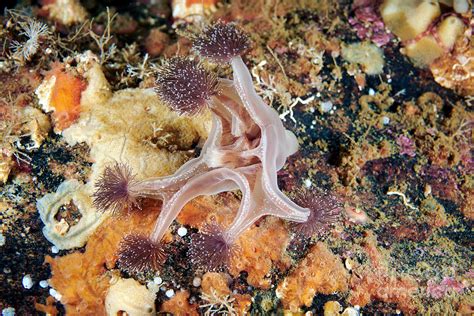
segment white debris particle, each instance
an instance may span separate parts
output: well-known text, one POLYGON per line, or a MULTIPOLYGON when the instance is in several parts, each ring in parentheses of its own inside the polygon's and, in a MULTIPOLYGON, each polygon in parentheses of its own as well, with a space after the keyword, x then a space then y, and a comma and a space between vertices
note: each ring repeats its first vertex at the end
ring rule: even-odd
POLYGON ((371 88, 370 88, 368 92, 370 96, 374 96, 375 94, 375 90, 371 88))
POLYGON ((4 235, 3 237, 3 235, 0 231, 0 246, 4 246, 6 242, 6 239, 4 235))
POLYGON ((158 277, 154 277, 153 282, 158 285, 162 284, 163 281, 161 277, 157 276, 158 277))
POLYGON ((4 308, 2 311, 2 316, 14 316, 15 314, 15 309, 12 307, 7 307, 9 308, 4 308))
POLYGON ((34 283, 30 275, 28 274, 24 276, 22 280, 22 284, 25 289, 30 289, 32 288, 34 283))
POLYGON ((360 314, 358 309, 354 307, 349 307, 344 310, 343 315, 352 316, 359 316, 360 314))
POLYGON ((454 0, 453 3, 453 5, 455 12, 462 14, 468 12, 469 8, 469 4, 467 0, 454 0))
POLYGON ((45 280, 43 280, 39 282, 40 287, 43 288, 47 288, 49 285, 49 283, 45 280))
POLYGON ((333 107, 333 103, 330 101, 325 101, 320 103, 320 108, 323 113, 327 113, 327 112, 331 111, 332 107, 333 107))
POLYGON ((49 291, 49 294, 53 297, 58 301, 60 301, 62 297, 62 295, 53 288, 52 287, 49 291))
POLYGON ((304 182, 304 184, 306 188, 310 188, 312 184, 312 181, 309 179, 305 179, 304 182))
POLYGON ((54 245, 51 249, 51 251, 54 255, 55 254, 59 253, 59 249, 55 246, 54 245))
POLYGON ((184 227, 180 227, 177 232, 179 236, 183 237, 186 236, 187 232, 187 229, 184 227))
POLYGON ((201 279, 200 277, 196 277, 194 278, 192 283, 194 287, 199 287, 201 284, 201 279))
POLYGON ((390 118, 386 116, 385 115, 382 119, 382 123, 385 125, 388 125, 390 122, 390 118))
POLYGON ((170 289, 166 291, 165 294, 168 298, 169 298, 173 297, 175 293, 173 289, 170 289))

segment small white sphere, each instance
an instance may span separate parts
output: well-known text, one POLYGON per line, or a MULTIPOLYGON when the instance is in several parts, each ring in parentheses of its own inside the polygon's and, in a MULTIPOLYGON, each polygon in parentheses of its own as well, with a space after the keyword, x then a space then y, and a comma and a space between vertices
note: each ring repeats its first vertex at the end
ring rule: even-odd
POLYGON ((27 289, 31 289, 34 283, 30 275, 28 274, 23 277, 22 282, 23 287, 27 289))
POLYGON ((186 236, 188 231, 187 230, 185 227, 180 227, 177 231, 178 235, 182 237, 186 236))
POLYGON ((333 107, 333 103, 330 101, 324 101, 326 102, 321 102, 320 104, 320 108, 322 112, 326 113, 331 111, 333 107))
POLYGON ((153 282, 158 285, 162 283, 163 281, 161 277, 157 276, 158 277, 154 277, 153 282))
POLYGON ((0 232, 0 246, 4 246, 6 242, 6 239, 4 235, 0 232))
POLYGON ((165 293, 165 295, 169 298, 173 297, 175 293, 173 289, 168 289, 165 293))
POLYGON ((458 13, 466 13, 469 9, 469 4, 467 0, 454 0, 453 3, 454 10, 458 13))
POLYGON ((199 287, 201 284, 201 279, 200 277, 196 277, 194 278, 192 283, 194 287, 199 287))
POLYGON ((47 281, 45 280, 43 280, 39 282, 40 287, 43 288, 47 288, 49 285, 47 281))
POLYGON ((53 288, 50 288, 49 293, 52 297, 53 297, 58 301, 60 301, 62 297, 62 295, 53 288))
POLYGON ((354 307, 348 307, 344 310, 343 315, 352 316, 359 316, 360 314, 358 309, 354 307))
POLYGON ((2 310, 2 316, 15 316, 15 308, 11 307, 8 307, 2 310))

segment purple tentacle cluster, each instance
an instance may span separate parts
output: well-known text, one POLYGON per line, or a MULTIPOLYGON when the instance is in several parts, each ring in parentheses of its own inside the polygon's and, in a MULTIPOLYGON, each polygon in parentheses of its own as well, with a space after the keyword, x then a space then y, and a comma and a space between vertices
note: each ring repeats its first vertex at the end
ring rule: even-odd
POLYGON ((101 210, 116 208, 118 204, 134 202, 141 197, 155 198, 163 201, 162 209, 150 236, 128 236, 124 238, 118 263, 124 268, 133 271, 156 269, 164 262, 163 236, 185 204, 197 196, 215 194, 226 191, 238 190, 242 192, 241 204, 232 223, 225 229, 215 223, 210 223, 193 237, 190 253, 195 263, 210 270, 216 270, 226 265, 232 254, 236 251, 235 242, 239 236, 243 232, 262 216, 271 215, 298 223, 295 227, 305 235, 320 231, 338 214, 337 201, 323 198, 323 207, 329 211, 322 210, 317 203, 304 203, 303 207, 296 204, 280 191, 277 184, 277 171, 282 168, 287 158, 298 150, 297 139, 293 133, 285 129, 276 111, 262 101, 254 89, 251 76, 240 55, 251 46, 247 36, 233 24, 226 24, 219 22, 204 30, 202 35, 194 40, 194 50, 202 57, 221 63, 229 62, 233 70, 233 80, 218 78, 211 74, 198 62, 182 58, 172 58, 159 70, 156 90, 161 99, 177 112, 193 115, 206 106, 212 111, 213 124, 209 136, 202 149, 200 156, 187 162, 172 175, 164 177, 136 180, 128 169, 122 166, 109 167, 96 185, 95 204, 101 210))

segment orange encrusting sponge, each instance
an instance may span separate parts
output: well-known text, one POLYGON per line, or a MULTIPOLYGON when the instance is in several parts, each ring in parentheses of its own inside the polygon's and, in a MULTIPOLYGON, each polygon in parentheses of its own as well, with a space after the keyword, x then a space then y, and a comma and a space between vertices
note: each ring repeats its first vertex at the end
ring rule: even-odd
POLYGON ((85 80, 80 78, 61 69, 54 69, 52 75, 56 77, 56 79, 51 96, 50 105, 54 110, 54 115, 53 113, 55 129, 61 131, 67 128, 79 118, 80 114, 80 109, 81 93, 85 90, 87 83, 85 80))

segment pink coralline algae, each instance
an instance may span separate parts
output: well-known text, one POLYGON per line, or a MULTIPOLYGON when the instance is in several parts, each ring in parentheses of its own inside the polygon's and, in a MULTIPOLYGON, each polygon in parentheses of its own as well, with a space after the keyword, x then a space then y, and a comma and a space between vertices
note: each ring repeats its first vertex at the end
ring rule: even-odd
POLYGON ((397 144, 400 148, 400 154, 402 155, 406 155, 410 157, 415 157, 416 155, 416 147, 413 141, 409 138, 403 135, 401 135, 396 139, 397 144))
POLYGON ((355 29, 358 37, 362 40, 370 40, 378 46, 380 47, 386 45, 394 37, 386 31, 384 22, 381 17, 377 12, 377 1, 371 0, 355 0, 352 6, 354 13, 354 17, 350 17, 349 20, 350 25, 355 29))
MULTIPOLYGON (((285 129, 276 111, 263 102, 254 89, 251 76, 240 55, 250 48, 250 42, 247 36, 233 24, 226 24, 219 22, 204 30, 203 34, 195 38, 193 48, 200 56, 219 63, 229 63, 233 71, 233 80, 218 78, 208 72, 199 62, 180 57, 171 59, 159 70, 156 90, 161 99, 177 112, 192 115, 205 106, 211 110, 213 123, 209 136, 202 149, 200 156, 187 162, 171 176, 140 180, 136 180, 125 165, 109 166, 96 186, 95 203, 100 210, 119 209, 136 202, 140 198, 152 198, 163 200, 162 209, 150 236, 126 236, 122 243, 118 261, 121 267, 134 273, 150 269, 155 270, 165 261, 166 245, 162 240, 167 230, 187 202, 200 195, 211 195, 226 191, 238 190, 242 192, 241 204, 232 223, 225 229, 218 223, 209 223, 192 238, 190 253, 193 262, 211 270, 216 270, 227 264, 230 256, 235 253, 235 242, 238 236, 262 216, 271 215, 303 224, 315 210, 323 220, 325 213, 314 204, 307 208, 297 205, 279 190, 277 183, 277 171, 282 168, 287 158, 298 150, 298 143, 294 134, 285 129)), ((335 216, 335 206, 329 205, 329 219, 335 216)))
POLYGON ((463 293, 465 288, 463 284, 452 277, 445 277, 439 284, 432 280, 428 280, 427 285, 427 294, 435 299, 441 299, 446 296, 450 292, 455 292, 459 294, 463 293))

